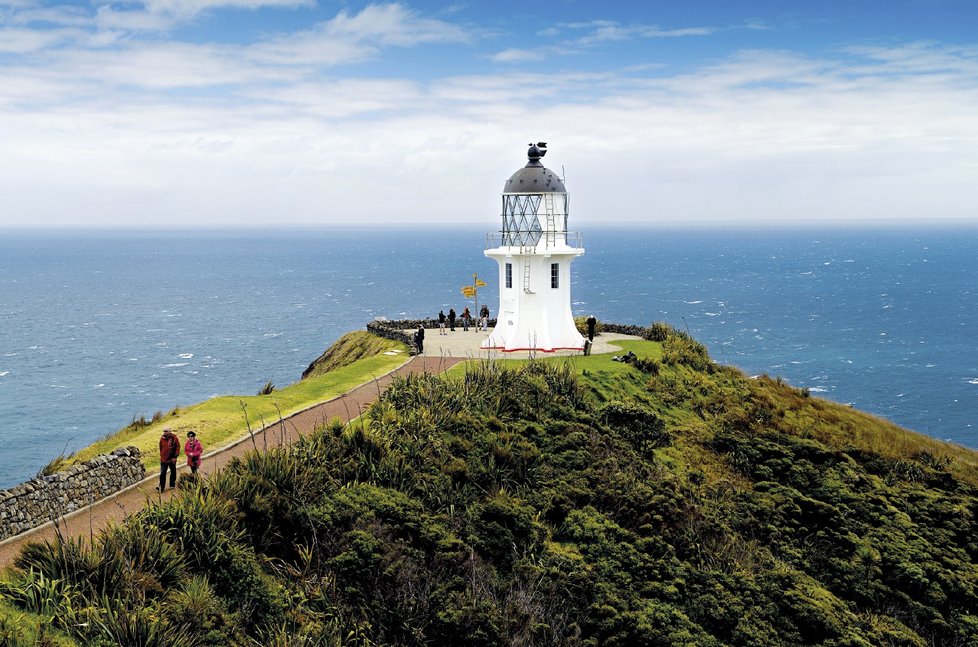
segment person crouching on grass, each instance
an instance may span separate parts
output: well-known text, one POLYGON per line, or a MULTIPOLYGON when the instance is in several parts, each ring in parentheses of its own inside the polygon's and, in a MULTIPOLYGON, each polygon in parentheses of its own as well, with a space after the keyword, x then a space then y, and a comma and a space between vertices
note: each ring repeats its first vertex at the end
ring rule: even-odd
POLYGON ((166 478, 167 473, 169 470, 169 485, 172 490, 176 485, 176 477, 177 459, 180 453, 180 446, 179 439, 174 435, 169 427, 165 427, 159 442, 161 468, 159 484, 156 491, 165 492, 166 478))
POLYGON ((187 440, 184 447, 184 453, 187 458, 187 464, 190 468, 192 474, 196 476, 198 468, 201 464, 202 446, 201 442, 197 439, 194 431, 187 432, 187 440))

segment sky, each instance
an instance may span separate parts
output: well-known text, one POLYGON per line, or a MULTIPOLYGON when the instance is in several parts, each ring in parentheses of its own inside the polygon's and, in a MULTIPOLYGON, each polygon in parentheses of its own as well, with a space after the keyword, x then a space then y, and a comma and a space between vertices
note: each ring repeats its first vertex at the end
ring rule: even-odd
POLYGON ((548 141, 547 166, 564 176, 571 199, 571 224, 713 225, 859 223, 887 226, 920 222, 978 225, 978 2, 971 0, 667 0, 586 2, 580 0, 349 2, 330 0, 130 0, 83 2, 0 0, 0 228, 224 228, 341 225, 498 224, 502 184, 525 163, 528 142, 548 141))

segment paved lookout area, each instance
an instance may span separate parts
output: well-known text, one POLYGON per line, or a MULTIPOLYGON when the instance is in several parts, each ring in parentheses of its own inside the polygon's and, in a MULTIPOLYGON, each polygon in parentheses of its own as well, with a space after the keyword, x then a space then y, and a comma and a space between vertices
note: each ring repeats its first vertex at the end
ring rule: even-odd
MULTIPOLYGON (((525 359, 534 356, 538 358, 556 356, 579 356, 584 354, 580 351, 572 351, 536 352, 522 351, 506 352, 482 349, 480 345, 493 331, 483 332, 472 326, 466 332, 458 324, 454 332, 446 328, 446 335, 440 335, 437 327, 425 329, 424 356, 435 357, 470 359, 525 359)), ((636 336, 616 333, 604 332, 595 336, 591 354, 618 353, 621 349, 611 343, 617 340, 634 340, 640 338, 636 336)), ((403 331, 409 335, 414 333, 415 329, 407 329, 403 331)))

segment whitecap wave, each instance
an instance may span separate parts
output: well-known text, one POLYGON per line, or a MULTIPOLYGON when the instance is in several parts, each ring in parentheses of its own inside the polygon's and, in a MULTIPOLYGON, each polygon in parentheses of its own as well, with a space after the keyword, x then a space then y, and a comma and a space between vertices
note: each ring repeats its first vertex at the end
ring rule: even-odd
POLYGON ((193 353, 182 353, 177 356, 177 357, 183 359, 189 359, 194 357, 193 353))
POLYGON ((182 363, 173 363, 162 365, 163 368, 167 368, 180 367, 186 366, 190 363, 184 362, 182 363))
POLYGON ((978 378, 968 379, 967 381, 969 384, 973 384, 978 385, 978 378))
POLYGON ((693 301, 684 301, 684 303, 692 305, 695 304, 699 304, 704 302, 701 300, 695 300, 693 301))
POLYGON ((808 387, 809 392, 816 393, 823 393, 828 392, 829 389, 822 387, 814 386, 816 387, 808 387))
POLYGON ((9 371, 0 371, 0 377, 1 377, 5 376, 9 374, 9 371))

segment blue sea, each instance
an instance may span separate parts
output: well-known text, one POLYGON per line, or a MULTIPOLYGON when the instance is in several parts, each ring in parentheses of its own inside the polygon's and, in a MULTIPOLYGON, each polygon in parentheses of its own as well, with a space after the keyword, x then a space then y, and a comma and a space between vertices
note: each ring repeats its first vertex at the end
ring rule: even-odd
MULTIPOLYGON (((478 296, 496 311, 496 265, 481 254, 488 227, 443 227, 224 232, 0 232, 0 489, 31 477, 55 455, 78 449, 142 416, 223 394, 253 394, 269 380, 280 387, 297 380, 302 370, 340 335, 378 317, 420 317, 467 305, 459 290, 476 272, 490 284, 478 296)), ((610 321, 644 324, 663 319, 706 343, 715 359, 754 374, 778 376, 817 395, 858 407, 938 438, 978 448, 975 415, 978 411, 978 228, 734 230, 581 227, 586 254, 573 264, 573 311, 610 321)))

